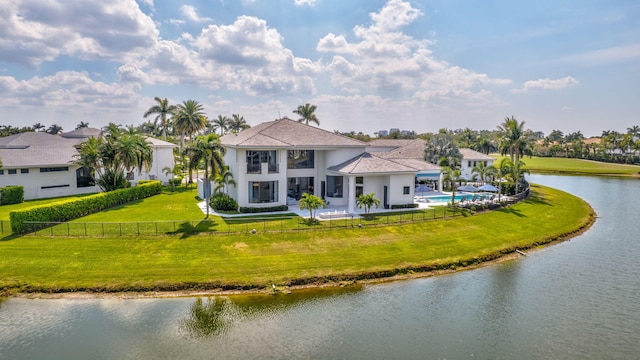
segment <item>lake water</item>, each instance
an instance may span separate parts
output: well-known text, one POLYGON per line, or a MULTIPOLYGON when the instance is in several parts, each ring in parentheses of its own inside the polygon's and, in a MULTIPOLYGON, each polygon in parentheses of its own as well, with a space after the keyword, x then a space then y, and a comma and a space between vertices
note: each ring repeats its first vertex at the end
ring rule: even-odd
POLYGON ((287 295, 165 299, 30 300, 10 299, 0 303, 0 359, 171 359, 184 358, 207 359, 492 359, 632 359, 640 356, 640 180, 533 175, 530 181, 566 190, 588 200, 599 216, 593 227, 575 239, 533 252, 529 256, 474 270, 444 276, 341 289, 317 290, 287 295))

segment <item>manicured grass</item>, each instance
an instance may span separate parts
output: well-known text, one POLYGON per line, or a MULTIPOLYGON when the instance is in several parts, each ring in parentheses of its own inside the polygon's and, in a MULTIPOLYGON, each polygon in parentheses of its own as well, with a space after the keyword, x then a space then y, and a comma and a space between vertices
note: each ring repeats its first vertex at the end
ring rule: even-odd
POLYGON ((531 172, 546 173, 586 174, 593 175, 606 175, 629 176, 640 176, 640 166, 599 162, 595 161, 578 159, 566 158, 536 157, 525 157, 521 159, 526 163, 525 168, 531 172))
POLYGON ((334 230, 246 234, 241 235, 140 237, 66 238, 32 236, 6 239, 0 243, 0 288, 6 292, 35 291, 72 291, 76 290, 111 291, 229 287, 250 287, 307 282, 317 279, 355 278, 380 275, 391 275, 398 272, 436 268, 449 265, 460 266, 494 257, 499 253, 540 244, 576 231, 590 222, 593 214, 591 208, 579 198, 557 190, 535 186, 533 198, 508 208, 471 216, 416 223, 334 230))

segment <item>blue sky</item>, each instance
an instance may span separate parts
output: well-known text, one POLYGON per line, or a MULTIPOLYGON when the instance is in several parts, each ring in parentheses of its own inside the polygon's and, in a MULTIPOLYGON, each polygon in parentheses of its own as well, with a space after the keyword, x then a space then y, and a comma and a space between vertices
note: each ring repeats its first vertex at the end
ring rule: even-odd
POLYGON ((39 121, 47 126, 56 123, 69 132, 82 120, 97 128, 112 122, 123 125, 143 123, 142 113, 152 105, 154 96, 166 97, 174 104, 193 98, 203 104, 209 118, 239 113, 252 125, 284 116, 295 117, 291 110, 307 102, 315 104, 322 129, 372 133, 390 127, 433 133, 442 128, 493 129, 511 114, 534 130, 548 133, 555 128, 567 133, 580 130, 587 136, 600 135, 603 129, 625 132, 628 127, 640 124, 640 3, 631 0, 533 1, 486 0, 481 2, 456 0, 413 1, 391 0, 344 1, 334 0, 210 0, 206 1, 114 0, 58 1, 8 0, 0 10, 0 125, 29 126, 39 121))

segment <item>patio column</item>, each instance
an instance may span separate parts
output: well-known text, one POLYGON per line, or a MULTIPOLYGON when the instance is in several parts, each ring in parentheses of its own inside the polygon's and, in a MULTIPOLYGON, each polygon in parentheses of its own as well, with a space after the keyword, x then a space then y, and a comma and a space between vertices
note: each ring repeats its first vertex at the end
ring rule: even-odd
POLYGON ((354 214, 355 210, 355 176, 348 176, 348 190, 347 194, 348 198, 348 213, 354 214))
POLYGON ((443 190, 443 173, 441 173, 439 174, 438 183, 438 191, 442 192, 443 190))

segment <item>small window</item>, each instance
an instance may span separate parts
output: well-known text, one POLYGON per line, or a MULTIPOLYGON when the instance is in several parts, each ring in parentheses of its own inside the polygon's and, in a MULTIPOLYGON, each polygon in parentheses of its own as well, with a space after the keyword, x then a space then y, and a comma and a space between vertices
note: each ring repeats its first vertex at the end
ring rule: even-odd
POLYGON ((24 169, 20 169, 20 173, 23 174, 27 174, 29 173, 29 169, 27 168, 22 168, 24 169))
POLYGON ((66 167, 54 167, 40 168, 40 172, 53 172, 68 171, 68 167, 64 166, 66 167))
POLYGON ((404 186, 403 189, 403 194, 405 195, 409 195, 410 193, 410 187, 408 186, 404 186))
POLYGON ((61 188, 70 187, 70 185, 69 184, 65 184, 63 185, 59 185, 45 186, 41 186, 41 189, 46 189, 61 188))
POLYGON ((8 172, 8 174, 17 174, 17 170, 15 169, 9 169, 8 172))
POLYGON ((0 175, 4 175, 4 170, 2 169, 0 169, 0 175))
POLYGON ((471 167, 472 162, 470 161, 468 161, 468 167, 471 167))
POLYGON ((355 183, 358 184, 363 184, 363 177, 356 177, 355 179, 355 183))

